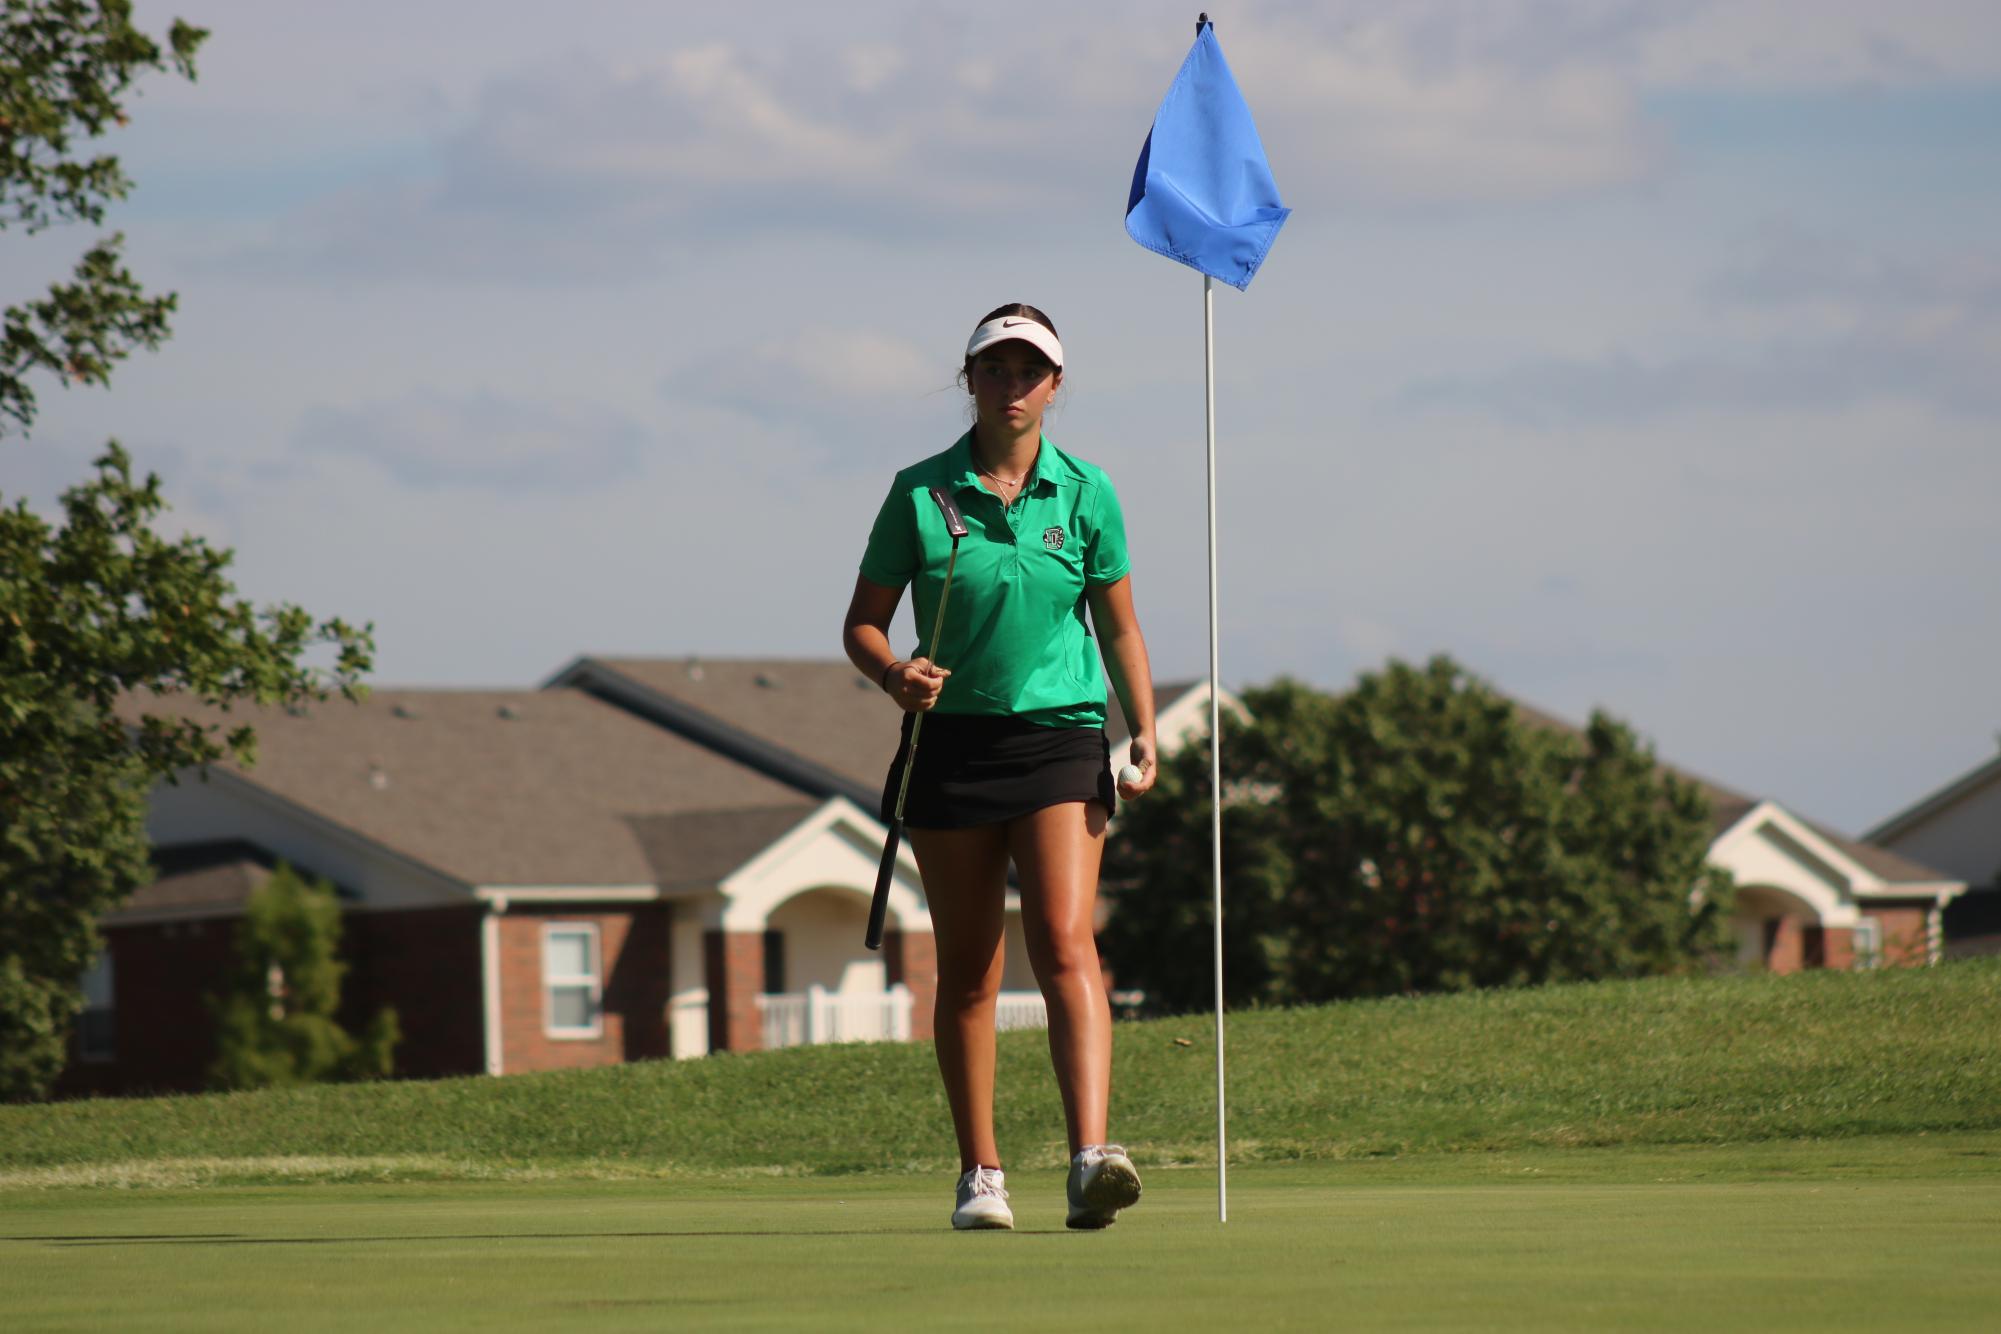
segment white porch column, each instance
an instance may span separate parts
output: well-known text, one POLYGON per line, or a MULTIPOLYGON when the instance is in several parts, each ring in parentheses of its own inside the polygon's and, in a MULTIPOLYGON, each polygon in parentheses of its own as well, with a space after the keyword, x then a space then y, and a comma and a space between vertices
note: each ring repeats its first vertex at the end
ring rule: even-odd
POLYGON ((671 916, 670 971, 672 989, 669 1001, 670 1054, 675 1060, 705 1056, 709 1051, 709 992, 705 981, 704 931, 720 927, 723 902, 720 896, 675 902, 671 916))
POLYGON ((489 900, 486 912, 481 920, 480 952, 481 958, 483 1034, 485 1069, 490 1076, 503 1074, 502 1019, 499 928, 501 916, 508 910, 505 896, 495 896, 489 900))

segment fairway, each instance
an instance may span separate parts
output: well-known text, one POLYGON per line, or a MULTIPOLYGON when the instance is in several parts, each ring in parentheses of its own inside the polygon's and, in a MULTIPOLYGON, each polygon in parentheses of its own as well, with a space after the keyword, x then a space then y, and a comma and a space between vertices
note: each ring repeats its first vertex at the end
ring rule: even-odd
POLYGON ((1107 1234, 1070 1234, 1062 1228, 1060 1173, 1023 1171, 1012 1182, 1018 1232, 954 1235, 945 1226, 950 1183, 908 1176, 223 1187, 200 1190, 11 1189, 0 1195, 0 1320, 9 1330, 464 1329, 1304 1328, 1400 1329, 1990 1328, 2001 1284, 2001 1135, 1979 1134, 1667 1150, 1556 1150, 1245 1168, 1232 1174, 1231 1222, 1217 1225, 1212 1172, 1153 1170, 1143 1203, 1107 1234))

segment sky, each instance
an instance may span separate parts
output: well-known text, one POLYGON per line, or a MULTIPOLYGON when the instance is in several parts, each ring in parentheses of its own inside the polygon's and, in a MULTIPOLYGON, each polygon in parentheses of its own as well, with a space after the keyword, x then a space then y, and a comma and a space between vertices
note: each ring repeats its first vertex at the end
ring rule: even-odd
MULTIPOLYGON (((968 420, 953 374, 979 314, 1024 299, 1054 316, 1070 362, 1049 437, 1111 473, 1128 515, 1136 603, 1162 680, 1207 671, 1201 276, 1132 244, 1120 223, 1137 148, 1193 34, 1193 10, 1148 3, 644 3, 427 0, 140 0, 137 21, 160 33, 176 15, 212 29, 195 83, 151 77, 107 140, 138 184, 111 216, 143 281, 181 296, 172 342, 122 365, 109 392, 46 384, 32 437, 0 440, 0 496, 49 505, 113 436, 162 479, 175 525, 232 549, 241 592, 375 625, 378 685, 533 686, 579 654, 832 657, 868 525, 894 471, 951 443, 968 420)), ((1580 721, 1599 707, 1635 725, 1670 763, 1859 833, 1994 754, 2001 711, 2001 9, 1990 0, 1274 0, 1210 10, 1292 214, 1249 292, 1216 289, 1222 679, 1235 687, 1287 675, 1333 689, 1388 661, 1444 653, 1515 698, 1580 721)), ((65 228, 0 247, 0 302, 20 301, 64 273, 91 237, 65 228)))

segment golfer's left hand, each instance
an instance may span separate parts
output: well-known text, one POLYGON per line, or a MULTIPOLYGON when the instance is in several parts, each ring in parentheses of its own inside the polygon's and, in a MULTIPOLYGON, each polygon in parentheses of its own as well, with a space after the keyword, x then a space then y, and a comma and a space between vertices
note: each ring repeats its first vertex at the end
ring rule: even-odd
POLYGON ((1150 736, 1134 737, 1131 742, 1128 762, 1141 770, 1141 776, 1138 782, 1118 782, 1116 786, 1119 796, 1126 800, 1134 800, 1148 792, 1153 787, 1157 771, 1154 738, 1150 736))

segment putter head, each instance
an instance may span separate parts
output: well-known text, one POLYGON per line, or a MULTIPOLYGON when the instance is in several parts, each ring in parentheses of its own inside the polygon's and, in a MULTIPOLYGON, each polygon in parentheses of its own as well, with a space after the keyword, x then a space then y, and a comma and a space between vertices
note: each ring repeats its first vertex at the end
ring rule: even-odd
POLYGON ((948 531, 954 540, 965 537, 969 531, 963 518, 948 489, 942 486, 929 487, 929 492, 944 518, 948 531))

